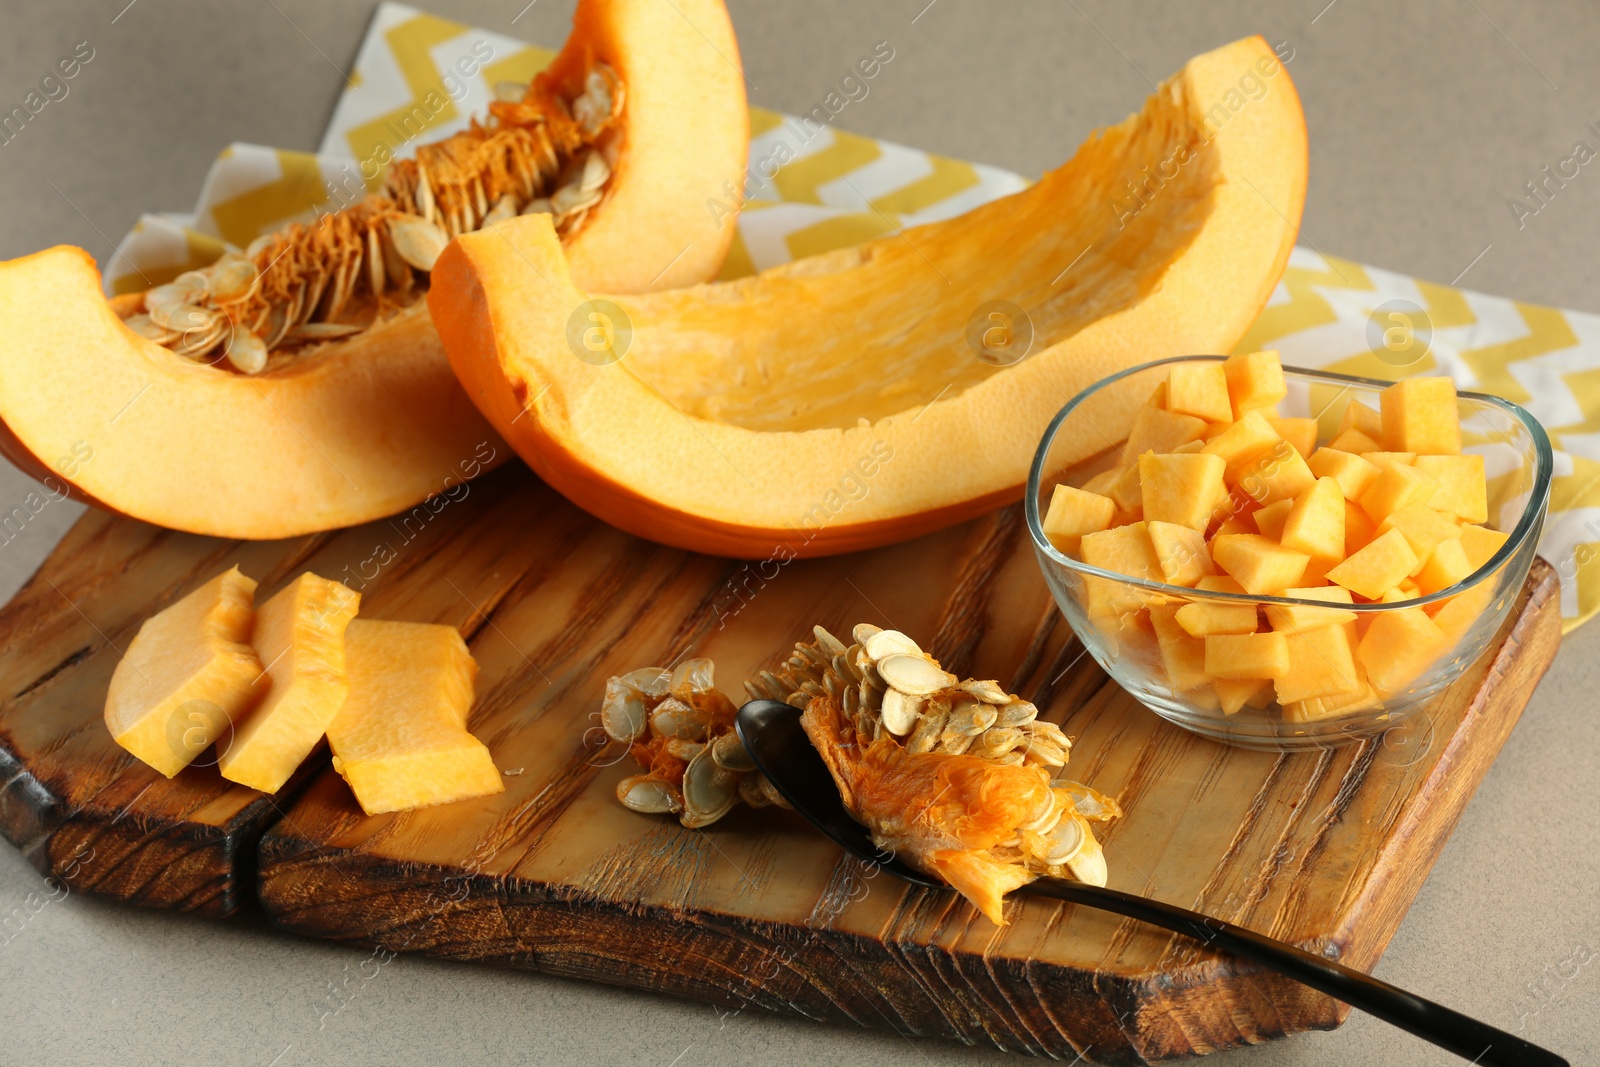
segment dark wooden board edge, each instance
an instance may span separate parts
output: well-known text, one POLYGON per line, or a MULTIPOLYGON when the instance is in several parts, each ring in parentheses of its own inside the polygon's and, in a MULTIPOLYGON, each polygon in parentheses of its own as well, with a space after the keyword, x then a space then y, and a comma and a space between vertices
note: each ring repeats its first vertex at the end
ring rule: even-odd
POLYGON ((11 752, 0 746, 0 832, 41 874, 67 884, 73 891, 112 898, 138 906, 226 917, 255 902, 257 847, 263 833, 281 818, 296 797, 328 767, 326 752, 307 761, 276 795, 261 794, 220 824, 184 819, 152 819, 135 813, 129 804, 101 794, 76 808, 29 772, 11 752))
MULTIPOLYGON (((273 923, 296 933, 376 948, 501 965, 681 996, 732 1011, 750 1007, 835 1023, 848 1022, 920 1037, 940 1037, 1038 1055, 1113 1064, 1144 1064, 1261 1042, 1297 1031, 1337 1028, 1348 1014, 1348 1006, 1252 965, 1189 947, 1189 965, 1140 977, 1094 975, 1068 967, 870 938, 818 926, 802 929, 716 912, 678 910, 619 902, 546 883, 466 874, 431 865, 398 863, 304 839, 286 822, 267 830, 260 843, 259 898, 273 923), (1067 1017, 1050 1009, 1065 993, 1094 1009, 1067 1017)), ((1428 779, 1429 810, 1416 814, 1358 892, 1352 924, 1307 947, 1368 969, 1377 961, 1560 644, 1559 583, 1549 565, 1537 559, 1446 752, 1428 779)))
MULTIPOLYGON (((359 856, 333 870, 327 849, 275 830, 262 840, 262 902, 277 926, 303 935, 385 950, 496 965, 662 993, 711 1005, 720 1015, 752 1008, 833 1024, 855 1024, 912 1037, 935 1037, 1058 1059, 1129 1065, 1154 1062, 1140 1053, 1140 1017, 1151 1015, 1150 999, 1165 993, 1166 979, 1122 981, 1036 961, 986 958, 980 954, 883 940, 819 926, 804 929, 722 913, 630 905, 533 882, 456 874, 359 856), (372 930, 372 900, 382 899, 383 928, 370 936, 351 936, 352 928, 372 930), (1058 1009, 1070 1000, 1076 1006, 1069 1017, 1058 1009), (339 921, 342 914, 361 917, 353 925, 339 921)), ((1203 980, 1208 996, 1181 1006, 1190 1040, 1183 1049, 1198 1052, 1267 1040, 1318 1023, 1331 1028, 1323 997, 1295 984, 1270 993, 1225 972, 1203 980), (1247 1018, 1278 1018, 1289 1026, 1239 1033, 1242 1011, 1247 1018)))

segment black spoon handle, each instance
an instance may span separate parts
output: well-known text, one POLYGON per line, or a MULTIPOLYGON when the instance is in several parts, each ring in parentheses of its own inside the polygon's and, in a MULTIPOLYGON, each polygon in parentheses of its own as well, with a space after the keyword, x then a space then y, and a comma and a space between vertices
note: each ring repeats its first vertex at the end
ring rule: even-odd
POLYGON ((1568 1061, 1527 1041, 1343 965, 1253 931, 1170 904, 1140 896, 1063 879, 1040 878, 1020 891, 1050 897, 1115 913, 1201 940, 1229 953, 1246 958, 1347 1003, 1484 1067, 1568 1067, 1568 1061))

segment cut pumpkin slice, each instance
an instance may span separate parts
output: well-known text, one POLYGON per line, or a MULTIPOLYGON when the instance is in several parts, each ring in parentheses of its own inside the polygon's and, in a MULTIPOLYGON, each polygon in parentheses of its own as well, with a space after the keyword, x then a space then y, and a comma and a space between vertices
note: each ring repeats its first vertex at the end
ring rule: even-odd
POLYGON ((335 770, 345 778, 366 814, 405 810, 504 791, 503 781, 486 746, 466 729, 478 667, 454 626, 355 619, 346 631, 350 696, 327 730, 335 770))
POLYGON ((115 742, 170 779, 228 730, 268 690, 262 664, 250 643, 256 617, 253 602, 256 583, 234 566, 144 622, 112 674, 104 711, 107 726, 115 742))
POLYGON ((270 794, 278 791, 315 747, 345 702, 349 690, 345 650, 345 631, 359 609, 360 594, 337 582, 306 572, 271 598, 259 610, 252 643, 270 681, 266 696, 238 725, 231 744, 217 762, 222 777, 270 794))
POLYGON ((455 232, 541 205, 557 211, 576 279, 588 286, 622 292, 688 284, 713 276, 736 229, 705 206, 742 182, 748 147, 748 113, 732 28, 721 0, 581 0, 567 45, 520 102, 496 103, 496 123, 418 150, 430 169, 428 182, 411 160, 394 164, 382 193, 319 223, 257 242, 262 246, 210 269, 208 289, 189 275, 149 293, 105 300, 93 261, 84 251, 64 245, 0 265, 0 449, 22 469, 87 501, 154 523, 195 533, 265 539, 341 527, 396 513, 502 462, 510 453, 459 388, 420 300, 436 251, 455 232), (597 99, 609 102, 606 118, 585 125, 597 99), (198 298, 172 304, 175 287, 198 298))
MULTIPOLYGON (((1252 323, 1285 267, 1303 205, 1307 158, 1303 117, 1292 81, 1266 42, 1253 37, 1195 58, 1126 121, 1092 136, 1071 160, 1030 188, 962 216, 729 282, 635 297, 589 296, 567 264, 547 218, 520 218, 453 241, 437 264, 428 301, 452 362, 471 399, 538 474, 576 503, 611 523, 655 541, 735 557, 820 556, 914 537, 1018 498, 1037 442, 1051 416, 1079 390, 1110 373, 1153 358, 1229 351, 1252 323), (994 328, 1028 347, 1026 358, 997 366, 986 339, 994 328), (1266 94, 1248 100, 1239 87, 1260 82, 1266 94)), ((1142 397, 1111 389, 1096 421, 1127 426, 1142 397)), ((1076 443, 1079 459, 1116 443, 1098 434, 1076 443)))

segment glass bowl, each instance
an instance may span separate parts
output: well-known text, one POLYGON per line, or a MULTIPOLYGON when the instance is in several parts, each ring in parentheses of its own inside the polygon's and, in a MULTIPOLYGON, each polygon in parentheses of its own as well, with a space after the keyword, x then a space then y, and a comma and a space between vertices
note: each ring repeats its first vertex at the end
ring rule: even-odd
MULTIPOLYGON (((1063 406, 1046 430, 1031 466, 1025 501, 1027 523, 1044 576, 1059 607, 1086 650, 1116 682, 1161 717, 1204 736, 1243 747, 1281 751, 1324 747, 1380 733, 1411 715, 1479 658, 1500 628, 1526 580, 1542 530, 1552 475, 1552 447, 1542 426, 1522 407, 1494 396, 1463 392, 1459 397, 1464 452, 1484 455, 1489 487, 1489 528, 1510 534, 1506 541, 1477 571, 1455 585, 1405 602, 1340 604, 1338 610, 1354 612, 1356 639, 1378 614, 1424 607, 1431 615, 1453 597, 1467 598, 1451 613, 1453 641, 1397 692, 1366 691, 1359 697, 1279 705, 1272 682, 1236 713, 1226 714, 1211 682, 1195 683, 1195 670, 1170 678, 1167 664, 1185 662, 1181 632, 1159 624, 1184 603, 1207 602, 1277 608, 1329 608, 1324 601, 1205 591, 1122 575, 1090 566, 1058 550, 1044 534, 1041 522, 1056 483, 1080 486, 1093 475, 1120 463, 1120 449, 1135 411, 1178 362, 1220 361, 1223 356, 1188 356, 1150 362, 1101 380, 1063 406)), ((1378 393, 1391 383, 1380 380, 1285 367, 1288 396, 1279 406, 1280 417, 1318 417, 1320 443, 1331 438, 1350 399, 1378 408, 1378 393)))

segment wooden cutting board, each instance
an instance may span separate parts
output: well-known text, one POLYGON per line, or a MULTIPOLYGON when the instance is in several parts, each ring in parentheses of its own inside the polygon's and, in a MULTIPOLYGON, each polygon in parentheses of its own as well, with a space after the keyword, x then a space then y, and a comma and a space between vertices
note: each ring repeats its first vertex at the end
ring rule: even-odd
POLYGON ((997 929, 952 895, 907 888, 848 860, 789 811, 741 809, 703 832, 620 808, 612 791, 632 763, 596 726, 606 676, 695 654, 714 657, 722 689, 738 698, 742 678, 776 663, 817 621, 840 633, 863 620, 908 631, 958 674, 1000 678, 1076 737, 1070 773, 1120 798, 1128 814, 1104 835, 1112 885, 1195 908, 1368 968, 1377 960, 1560 641, 1556 576, 1538 563, 1499 642, 1424 714, 1382 739, 1328 751, 1284 756, 1224 747, 1169 726, 1131 700, 1087 658, 1048 599, 1017 506, 906 545, 836 559, 747 565, 649 545, 592 520, 522 470, 504 470, 394 520, 291 542, 242 543, 190 537, 90 511, 0 617, 0 832, 72 887, 156 906, 228 915, 254 894, 281 927, 324 938, 535 969, 703 999, 1096 1062, 1143 1063, 1339 1024, 1348 1009, 1328 998, 1164 932, 1073 906, 1034 899, 1009 905, 1009 926, 997 929), (446 622, 462 628, 482 668, 471 725, 505 773, 504 795, 409 813, 366 818, 321 756, 275 798, 226 783, 208 766, 166 781, 113 746, 99 716, 109 673, 142 619, 235 561, 260 580, 262 597, 306 567, 360 589, 367 617, 446 622))

